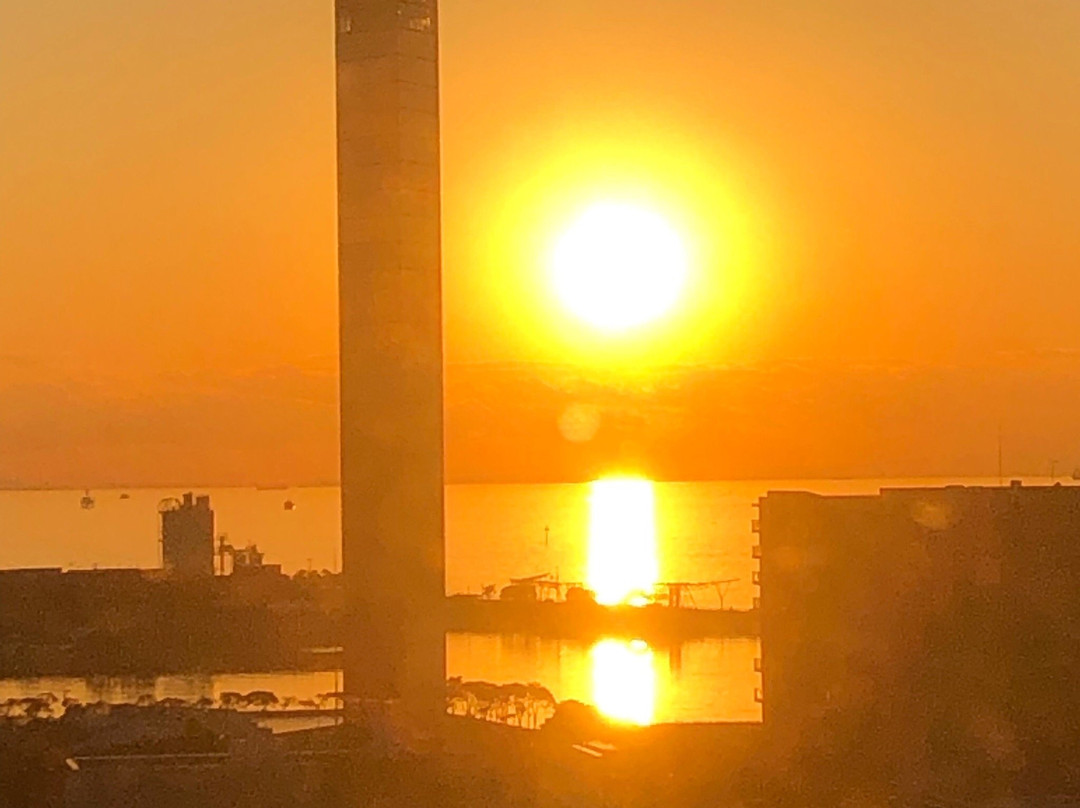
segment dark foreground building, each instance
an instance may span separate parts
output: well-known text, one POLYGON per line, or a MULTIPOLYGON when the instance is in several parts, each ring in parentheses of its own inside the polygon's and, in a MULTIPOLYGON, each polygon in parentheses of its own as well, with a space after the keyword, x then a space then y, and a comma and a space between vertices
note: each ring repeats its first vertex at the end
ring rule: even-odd
POLYGON ((346 690, 372 700, 398 700, 410 712, 442 714, 445 672, 442 615, 444 592, 443 489, 443 430, 437 12, 435 0, 336 0, 343 567, 353 628, 347 645, 346 690))
POLYGON ((968 800, 999 795, 1080 794, 1080 534, 1080 487, 1025 487, 1015 484, 1004 488, 965 487, 884 490, 877 496, 828 497, 796 492, 771 492, 760 501, 761 608, 764 727, 778 754, 813 773, 811 780, 881 778, 890 794, 925 799, 927 794, 968 800))

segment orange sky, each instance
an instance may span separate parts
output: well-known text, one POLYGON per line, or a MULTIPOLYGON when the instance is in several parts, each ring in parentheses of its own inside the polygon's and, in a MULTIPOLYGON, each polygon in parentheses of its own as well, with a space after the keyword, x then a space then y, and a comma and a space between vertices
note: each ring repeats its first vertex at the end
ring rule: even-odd
MULTIPOLYGON (((450 467, 454 479, 574 478, 627 462, 664 476, 994 473, 997 423, 1002 422, 1015 471, 1041 472, 1051 459, 1080 466, 1080 225, 1080 6, 1075 0, 934 2, 645 0, 444 0, 443 21, 444 228, 450 467), (606 338, 572 321, 553 303, 542 256, 577 205, 614 194, 652 203, 691 235, 698 283, 673 317, 630 337, 606 338), (557 421, 574 402, 599 411, 599 430, 589 442, 565 441, 557 421)), ((334 359, 336 349, 332 3, 307 0, 94 0, 8 0, 0 15, 0 484, 191 483, 329 480, 336 474, 334 359)))

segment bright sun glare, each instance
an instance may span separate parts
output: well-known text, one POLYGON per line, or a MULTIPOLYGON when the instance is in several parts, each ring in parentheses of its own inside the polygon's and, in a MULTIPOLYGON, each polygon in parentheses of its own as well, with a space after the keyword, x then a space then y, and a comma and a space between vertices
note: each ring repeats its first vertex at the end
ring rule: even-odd
POLYGON ((589 519, 588 584, 595 591, 598 602, 609 605, 627 602, 633 603, 651 593, 658 580, 654 491, 652 481, 641 479, 616 478, 595 481, 590 485, 589 519))
POLYGON ((591 651, 593 670, 593 700, 601 713, 614 720, 643 726, 653 723, 656 698, 656 674, 654 668, 654 655, 648 645, 639 640, 628 642, 612 639, 607 639, 599 642, 591 651))
POLYGON ((569 228, 558 241, 553 254, 553 273, 556 292, 569 311, 597 328, 608 331, 621 331, 655 320, 675 304, 683 290, 688 272, 688 256, 681 238, 665 219, 653 211, 630 204, 606 202, 592 205, 569 228))

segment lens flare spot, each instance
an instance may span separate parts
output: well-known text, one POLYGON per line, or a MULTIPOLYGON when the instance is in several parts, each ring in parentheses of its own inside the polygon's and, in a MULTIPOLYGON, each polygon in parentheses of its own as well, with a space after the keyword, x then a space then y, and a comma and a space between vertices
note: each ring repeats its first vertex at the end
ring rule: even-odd
POLYGON ((593 405, 581 403, 572 403, 564 410, 558 421, 558 427, 563 437, 568 441, 574 443, 584 443, 592 440, 595 436, 600 427, 601 417, 599 409, 593 405))

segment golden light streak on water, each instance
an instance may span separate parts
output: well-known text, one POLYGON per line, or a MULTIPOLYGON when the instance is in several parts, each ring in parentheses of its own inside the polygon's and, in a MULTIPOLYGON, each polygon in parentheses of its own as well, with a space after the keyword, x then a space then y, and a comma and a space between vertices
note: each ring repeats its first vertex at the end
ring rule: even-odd
POLYGON ((595 481, 590 485, 589 502, 589 545, 587 575, 588 585, 596 594, 598 602, 608 605, 628 602, 641 603, 643 595, 651 593, 658 579, 658 567, 654 485, 650 480, 627 478, 615 478, 595 481))
POLYGON ((653 723, 656 705, 656 690, 657 686, 653 652, 647 644, 639 640, 629 641, 609 639, 600 642, 591 649, 593 684, 593 702, 601 713, 612 720, 644 726, 653 723))

